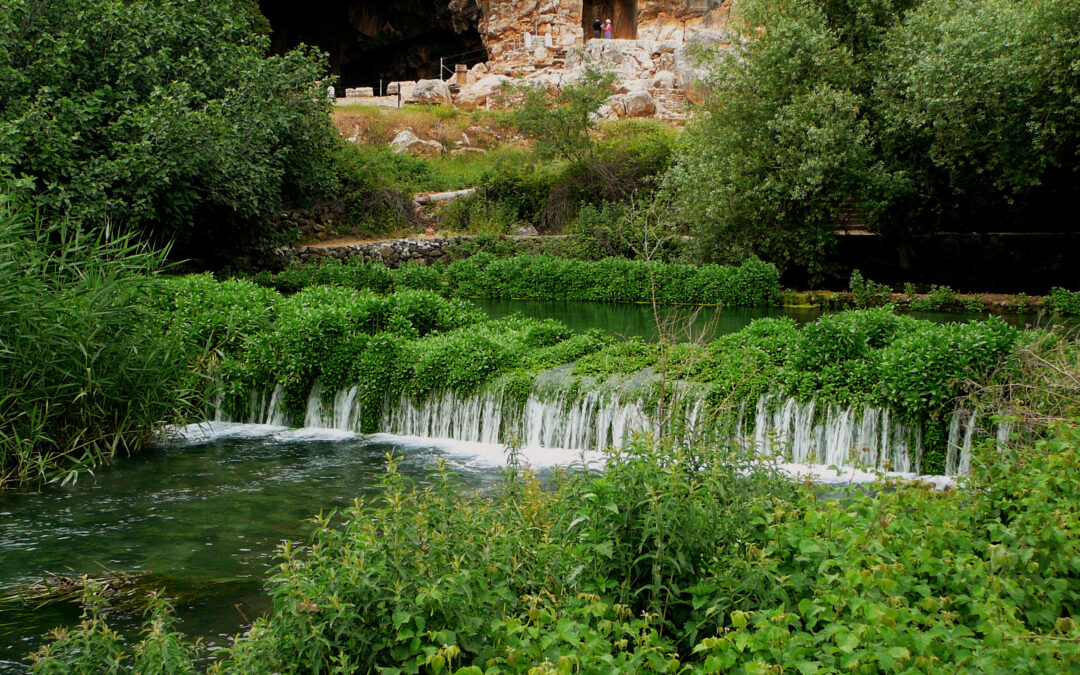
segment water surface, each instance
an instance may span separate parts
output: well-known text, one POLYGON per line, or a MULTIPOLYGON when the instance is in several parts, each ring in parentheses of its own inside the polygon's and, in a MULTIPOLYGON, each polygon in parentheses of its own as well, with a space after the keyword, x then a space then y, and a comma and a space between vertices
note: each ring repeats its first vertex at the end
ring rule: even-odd
MULTIPOLYGON (((274 562, 274 551, 282 540, 307 541, 314 513, 348 506, 356 496, 373 496, 384 471, 387 452, 400 455, 400 472, 423 485, 441 458, 447 460, 464 489, 483 489, 496 481, 503 458, 499 447, 383 436, 357 437, 330 430, 287 430, 245 425, 232 428, 233 436, 213 434, 204 442, 169 443, 81 477, 75 484, 9 492, 0 497, 0 596, 6 596, 21 583, 39 580, 48 572, 72 575, 101 573, 103 567, 126 574, 147 574, 148 588, 160 587, 179 599, 180 628, 216 647, 267 608, 262 583, 274 562)), ((18 672, 26 668, 21 659, 41 642, 42 635, 54 626, 75 624, 80 610, 72 603, 57 604, 32 612, 12 603, 0 604, 0 672, 18 672)), ((574 455, 554 453, 535 462, 542 469, 554 462, 570 463, 574 455)), ((130 630, 137 621, 120 622, 130 630)))

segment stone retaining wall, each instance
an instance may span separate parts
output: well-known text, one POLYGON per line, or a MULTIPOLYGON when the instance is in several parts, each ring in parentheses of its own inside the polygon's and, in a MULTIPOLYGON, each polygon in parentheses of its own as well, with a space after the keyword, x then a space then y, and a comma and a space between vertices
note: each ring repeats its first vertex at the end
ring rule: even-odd
MULTIPOLYGON (((284 264, 290 264, 297 261, 306 262, 327 258, 346 260, 356 258, 369 262, 382 262, 394 269, 412 260, 429 265, 443 258, 451 246, 471 240, 474 236, 464 235, 445 237, 422 237, 372 241, 341 245, 300 246, 293 248, 284 247, 276 251, 284 264)), ((519 236, 503 238, 512 241, 524 252, 535 253, 544 251, 552 242, 566 240, 564 236, 519 236)))

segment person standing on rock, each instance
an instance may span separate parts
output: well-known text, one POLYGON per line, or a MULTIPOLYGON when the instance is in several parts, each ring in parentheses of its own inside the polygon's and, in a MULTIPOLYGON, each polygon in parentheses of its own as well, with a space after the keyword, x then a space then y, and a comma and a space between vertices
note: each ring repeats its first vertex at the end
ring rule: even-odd
POLYGON ((604 39, 612 39, 612 23, 611 19, 606 19, 603 26, 603 35, 604 39))
POLYGON ((602 26, 600 18, 597 15, 594 19, 592 26, 594 38, 598 39, 601 38, 602 32, 602 26))

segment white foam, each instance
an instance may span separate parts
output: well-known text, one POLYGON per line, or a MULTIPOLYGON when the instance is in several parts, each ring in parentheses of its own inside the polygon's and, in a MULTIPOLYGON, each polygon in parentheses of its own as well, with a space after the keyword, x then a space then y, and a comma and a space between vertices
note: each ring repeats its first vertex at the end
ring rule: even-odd
MULTIPOLYGON (((379 433, 365 437, 370 440, 410 448, 434 448, 448 455, 467 460, 471 464, 479 466, 501 467, 507 464, 507 450, 506 445, 449 439, 435 439, 425 437, 379 433)), ((583 451, 573 449, 540 447, 525 447, 520 452, 522 460, 529 466, 538 469, 585 464, 592 468, 602 466, 604 459, 603 453, 595 451, 583 451)))
MULTIPOLYGON (((395 445, 403 450, 435 449, 449 456, 463 460, 467 465, 492 468, 506 466, 508 449, 503 444, 380 433, 362 436, 349 431, 329 428, 303 428, 295 429, 274 425, 208 421, 166 430, 167 437, 194 445, 227 438, 268 438, 280 442, 341 441, 359 438, 366 441, 395 445)), ((917 481, 928 484, 939 490, 958 487, 956 476, 920 475, 910 472, 867 471, 859 468, 821 464, 785 462, 774 465, 780 472, 794 480, 808 480, 815 483, 836 486, 867 484, 886 479, 917 481)), ((605 462, 604 452, 552 447, 532 446, 523 448, 520 453, 525 464, 536 469, 585 465, 591 468, 601 468, 605 462)))
POLYGON ((957 477, 938 475, 919 475, 912 472, 871 472, 852 467, 802 463, 779 463, 775 466, 782 473, 796 480, 807 480, 820 484, 837 486, 874 483, 880 480, 898 480, 915 481, 932 485, 937 491, 957 487, 957 477))
POLYGON ((331 428, 317 428, 305 427, 296 429, 289 429, 273 434, 273 439, 278 440, 292 442, 323 441, 338 441, 356 438, 358 435, 350 431, 331 428))
POLYGON ((165 429, 165 435, 167 439, 183 441, 193 444, 205 443, 224 438, 253 438, 268 437, 289 429, 283 426, 264 424, 252 424, 216 421, 205 421, 178 427, 173 427, 165 429))
POLYGON ((246 439, 269 438, 276 440, 294 442, 317 441, 334 441, 345 440, 356 437, 354 433, 336 429, 314 428, 305 428, 295 429, 279 425, 242 423, 215 421, 206 421, 164 430, 168 440, 185 442, 189 444, 200 444, 228 438, 242 438, 246 439))

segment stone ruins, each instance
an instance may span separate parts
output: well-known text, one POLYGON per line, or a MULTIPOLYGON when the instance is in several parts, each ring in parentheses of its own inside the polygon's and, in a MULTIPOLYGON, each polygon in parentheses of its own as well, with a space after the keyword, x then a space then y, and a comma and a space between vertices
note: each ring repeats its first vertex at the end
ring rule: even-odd
POLYGON ((444 63, 444 79, 389 83, 385 96, 377 97, 368 89, 346 89, 347 99, 379 99, 372 102, 388 105, 415 103, 448 103, 467 109, 492 106, 504 83, 533 84, 557 88, 577 80, 588 66, 611 72, 616 76, 616 91, 598 113, 605 118, 650 117, 678 120, 685 116, 684 101, 696 99, 693 83, 700 75, 693 58, 701 46, 731 47, 731 39, 725 29, 731 0, 451 0, 451 4, 478 4, 479 29, 488 58, 469 67, 464 64, 444 63), (594 37, 594 21, 612 20, 612 38, 594 37))

